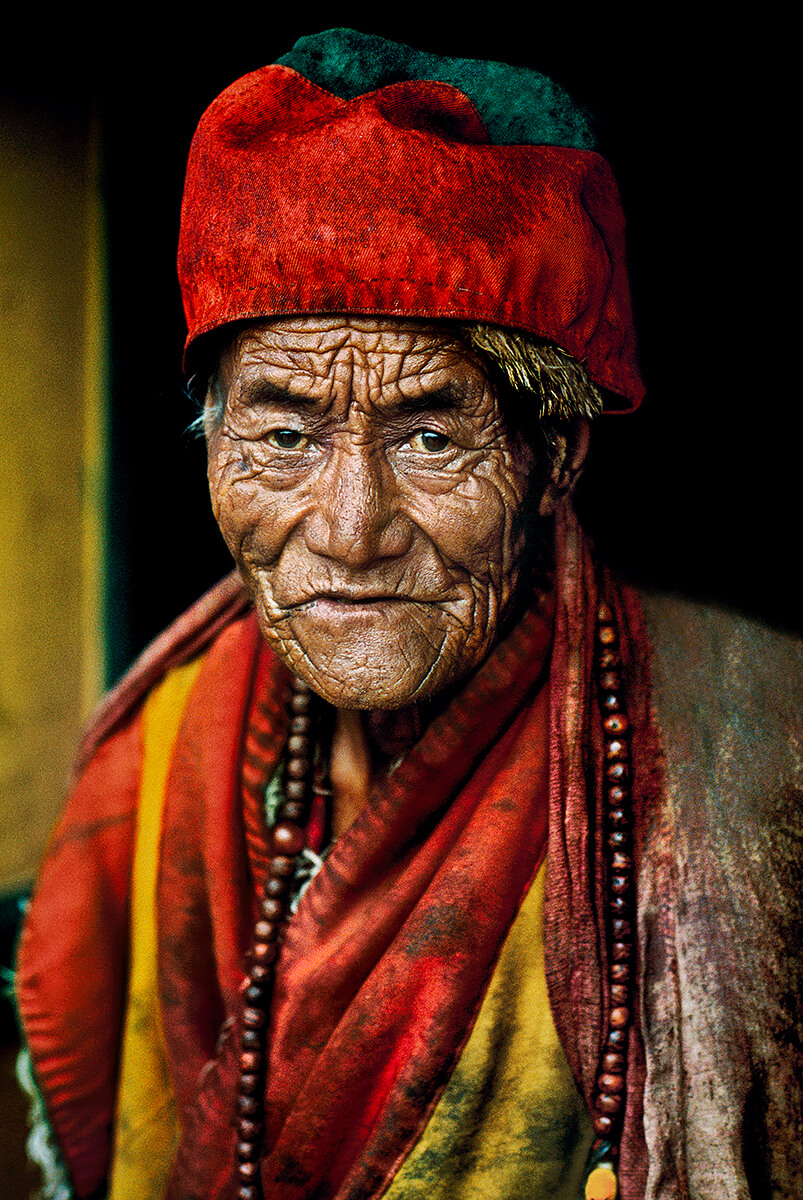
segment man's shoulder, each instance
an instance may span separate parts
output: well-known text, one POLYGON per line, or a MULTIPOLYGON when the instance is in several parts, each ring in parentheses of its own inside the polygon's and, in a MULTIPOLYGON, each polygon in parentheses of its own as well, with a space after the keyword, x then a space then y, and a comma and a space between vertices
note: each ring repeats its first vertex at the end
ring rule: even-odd
POLYGON ((710 603, 676 595, 639 590, 639 598, 652 651, 653 686, 659 702, 676 710, 693 711, 708 722, 735 720, 739 714, 753 713, 762 731, 785 716, 798 723, 803 709, 803 639, 795 633, 774 628, 751 616, 710 603))
POLYGON ((803 784, 803 640, 795 634, 770 627, 755 618, 710 604, 677 596, 642 592, 639 596, 651 650, 651 702, 664 747, 667 788, 681 818, 692 826, 708 814, 700 829, 731 831, 738 841, 767 829, 798 825, 803 784))
POLYGON ((173 669, 188 661, 208 648, 225 628, 240 617, 250 606, 250 597, 237 572, 232 572, 211 589, 182 614, 147 647, 112 689, 103 697, 86 728, 76 757, 75 770, 79 775, 97 749, 138 707, 153 687, 173 669))
POLYGON ((679 594, 644 588, 635 588, 649 629, 665 642, 669 639, 683 641, 692 646, 698 643, 702 651, 735 643, 761 644, 775 654, 791 654, 799 659, 803 654, 803 637, 795 632, 774 627, 756 617, 711 601, 702 600, 679 594))

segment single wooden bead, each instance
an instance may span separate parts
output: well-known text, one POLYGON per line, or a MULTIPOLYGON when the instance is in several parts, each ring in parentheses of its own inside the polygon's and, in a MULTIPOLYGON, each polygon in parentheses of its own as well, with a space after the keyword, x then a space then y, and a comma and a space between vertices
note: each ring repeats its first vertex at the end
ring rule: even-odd
POLYGON ((246 1051, 240 1055, 240 1063, 241 1071, 246 1074, 255 1074, 259 1069, 262 1062, 262 1055, 257 1051, 246 1051))
POLYGON ((244 992, 244 1001, 249 1005, 257 1007, 263 1007, 266 996, 265 989, 260 985, 252 983, 244 992))
POLYGON ((252 1162, 259 1158, 259 1147, 258 1142, 242 1140, 237 1143, 237 1155, 241 1162, 252 1162))
POLYGON ((296 825, 282 822, 273 828, 273 846, 276 853, 291 856, 299 854, 304 848, 306 841, 305 831, 296 825))
POLYGON ((609 1017, 610 1025, 615 1029, 620 1029, 625 1027, 629 1024, 630 1016, 629 1008, 624 1007, 615 1007, 610 1012, 609 1017))
POLYGON ((629 729, 629 721, 625 714, 621 713, 612 713, 603 720, 603 727, 606 733, 622 735, 629 729))
POLYGON ((293 714, 305 714, 309 712, 311 707, 312 701, 309 691, 302 692, 300 691, 294 691, 290 699, 290 709, 293 714))
POLYGON ((625 1066, 625 1059, 623 1054, 609 1051, 604 1054, 601 1063, 603 1070, 608 1073, 618 1074, 622 1072, 625 1066))
POLYGON ((618 941, 626 939, 632 936, 632 925, 630 921, 625 919, 617 918, 612 921, 611 927, 614 938, 618 941))
POLYGON ((631 949, 629 944, 621 942, 614 942, 611 949, 612 953, 611 956, 614 962, 619 962, 626 961, 630 958, 631 949))
POLYGON ((616 848, 627 846, 629 840, 627 832, 623 830, 612 830, 607 839, 609 847, 616 848))
POLYGON ((239 1090, 242 1095, 249 1096, 253 1095, 256 1091, 258 1087, 259 1081, 258 1075, 252 1072, 243 1072, 239 1078, 239 1090))
POLYGON ((269 897, 262 901, 260 906, 263 917, 270 922, 276 922, 284 915, 285 905, 280 899, 269 897))
POLYGON ((609 901, 609 909, 618 917, 626 916, 630 910, 630 905, 628 899, 620 895, 614 895, 609 901))
POLYGON ((241 1046, 243 1050, 256 1050, 261 1048, 262 1040, 258 1030, 244 1029, 241 1036, 241 1046))
POLYGON ((263 984, 269 980, 271 973, 268 965, 263 963, 259 963, 251 962, 249 970, 249 977, 252 982, 259 985, 263 984))
POLYGON ((629 888, 630 884, 630 880, 629 876, 618 874, 611 877, 611 888, 615 895, 619 896, 625 893, 629 888))
POLYGON ((612 984, 610 992, 610 997, 613 1004, 620 1005, 626 1005, 629 1000, 629 988, 623 984, 612 984))
POLYGON ((310 764, 307 758, 292 757, 288 759, 286 768, 288 779, 302 780, 306 780, 309 773, 310 764))
POLYGON ((624 1089, 624 1077, 620 1074, 605 1072, 598 1077, 597 1082, 601 1092, 608 1094, 618 1094, 624 1089))
POLYGON ((596 1097, 595 1106, 599 1112, 613 1115, 620 1111, 623 1099, 619 1096, 613 1096, 606 1094, 601 1094, 596 1097))
POLYGON ((300 758, 305 759, 309 758, 309 753, 311 745, 311 739, 305 734, 291 734, 287 742, 287 754, 296 758, 300 758))
MULTIPOLYGON (((615 693, 609 692, 602 697, 602 706, 608 713, 616 713, 620 705, 618 697, 615 693)), ((617 732, 617 730, 608 730, 608 732, 617 732)))
POLYGON ((254 927, 254 939, 263 942, 268 942, 276 939, 278 934, 278 923, 266 920, 258 920, 254 927))
POLYGON ((594 1116, 592 1124, 595 1132, 599 1137, 607 1137, 613 1127, 613 1121, 611 1117, 603 1114, 598 1114, 594 1116))
POLYGON ((308 714, 294 714, 291 718, 289 724, 289 731, 290 735, 309 735, 312 727, 312 717, 308 714))
POLYGON ((605 771, 607 778, 616 781, 626 778, 628 774, 628 767, 626 762, 616 761, 608 764, 605 771))
POLYGON ((616 668, 619 664, 619 655, 613 648, 605 648, 600 653, 598 659, 598 665, 601 670, 616 668))
POLYGON ((238 1164, 238 1172, 241 1178, 247 1181, 256 1178, 259 1170, 259 1164, 257 1160, 251 1161, 240 1161, 238 1164))
POLYGON ((254 944, 252 952, 254 960, 263 964, 273 962, 277 956, 278 952, 278 946, 276 942, 266 943, 258 942, 254 944))
POLYGON ((627 798, 627 791, 617 783, 608 787, 608 803, 615 807, 624 803, 627 798))
POLYGON ((631 822, 631 815, 628 809, 621 808, 611 809, 608 813, 608 818, 611 824, 619 828, 629 826, 631 822))
POLYGON ((259 1102, 253 1095, 239 1095, 237 1101, 238 1111, 243 1115, 253 1115, 257 1113, 259 1109, 259 1102))
POLYGON ((247 1184, 239 1187, 237 1195, 239 1200, 259 1200, 259 1195, 258 1188, 253 1185, 247 1184))
POLYGON ((620 852, 616 852, 612 855, 611 862, 612 868, 617 871, 628 870, 632 869, 633 863, 632 858, 627 854, 620 852))
POLYGON ((600 600, 598 605, 597 614, 597 620, 602 624, 612 624, 614 618, 611 610, 606 601, 600 600))
POLYGON ((609 1029, 606 1041, 609 1048, 615 1051, 624 1053, 627 1043, 627 1028, 621 1029, 609 1029))
MULTIPOLYGON (((296 865, 295 859, 288 856, 279 855, 274 857, 270 860, 269 867, 271 875, 275 877, 291 878, 295 875, 296 865)), ((291 806, 283 806, 284 809, 291 806)), ((290 820, 289 815, 286 819, 290 820)))
POLYGON ((615 626, 607 625, 600 625, 598 629, 598 639, 601 645, 605 647, 609 647, 615 645, 617 640, 617 636, 615 626))
POLYGON ((630 974, 630 968, 628 964, 622 963, 613 963, 610 968, 610 978, 615 983, 625 983, 629 980, 630 974))
POLYGON ((267 896, 275 898, 283 896, 288 890, 290 886, 290 881, 286 878, 270 878, 267 882, 265 888, 267 896))
POLYGON ((622 759, 626 757, 627 753, 627 747, 625 743, 619 739, 614 739, 606 743, 606 757, 610 760, 622 759))
POLYGON ((620 689, 621 683, 620 677, 616 671, 603 671, 600 677, 600 684, 603 689, 615 693, 620 689))
POLYGON ((258 1139, 262 1132, 263 1126, 262 1122, 253 1120, 249 1118, 240 1118, 238 1122, 238 1131, 240 1140, 253 1141, 258 1139))
MULTIPOLYGON (((305 800, 307 793, 307 781, 303 779, 295 779, 289 778, 285 784, 285 793, 287 801, 301 804, 305 800)), ((306 813, 306 807, 304 807, 301 812, 306 813)), ((281 808, 287 808, 286 804, 281 808)), ((299 817, 300 821, 304 817, 299 817)))
POLYGON ((259 1029, 265 1024, 265 1013, 256 1008, 250 1007, 246 1007, 243 1011, 243 1024, 248 1028, 259 1029))

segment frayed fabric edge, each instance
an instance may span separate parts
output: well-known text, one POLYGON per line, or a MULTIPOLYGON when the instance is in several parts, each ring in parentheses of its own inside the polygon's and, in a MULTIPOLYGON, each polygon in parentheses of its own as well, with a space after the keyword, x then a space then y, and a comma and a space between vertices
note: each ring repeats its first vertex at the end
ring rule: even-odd
POLYGON ((31 1195, 31 1200, 74 1200, 74 1195, 65 1166, 46 1116, 44 1105, 34 1079, 32 1061, 27 1048, 21 1048, 16 1061, 16 1076, 22 1090, 29 1097, 30 1103, 28 1118, 29 1133, 26 1142, 26 1151, 30 1162, 42 1171, 42 1183, 31 1195))

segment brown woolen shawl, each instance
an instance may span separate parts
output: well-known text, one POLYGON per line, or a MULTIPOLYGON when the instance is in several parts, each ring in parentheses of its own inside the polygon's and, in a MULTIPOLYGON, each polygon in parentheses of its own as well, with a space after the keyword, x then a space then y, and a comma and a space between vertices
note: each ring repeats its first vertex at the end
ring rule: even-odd
MULTIPOLYGON (((803 832, 800 827, 803 781, 803 647, 799 640, 737 615, 680 598, 642 594, 604 580, 604 593, 618 617, 632 742, 637 908, 637 1033, 631 1040, 620 1180, 625 1200, 791 1199, 800 1195, 803 1130, 803 832)), ((562 556, 553 659, 553 781, 546 903, 547 971, 556 1025, 586 1097, 591 1098, 601 1006, 607 1007, 606 952, 602 938, 600 853, 599 786, 590 782, 601 762, 598 722, 582 723, 591 706, 586 663, 596 596, 588 548, 568 519, 557 545, 562 556), (561 705, 556 679, 566 683, 561 705)))
POLYGON ((645 1127, 650 1156, 646 1200, 723 1197, 733 1200, 791 1200, 801 1195, 803 1131, 803 829, 803 644, 746 618, 678 598, 642 596, 642 609, 652 649, 653 698, 666 750, 661 802, 650 807, 641 837, 650 854, 643 856, 639 881, 642 996, 648 1071, 645 1092, 645 1127))

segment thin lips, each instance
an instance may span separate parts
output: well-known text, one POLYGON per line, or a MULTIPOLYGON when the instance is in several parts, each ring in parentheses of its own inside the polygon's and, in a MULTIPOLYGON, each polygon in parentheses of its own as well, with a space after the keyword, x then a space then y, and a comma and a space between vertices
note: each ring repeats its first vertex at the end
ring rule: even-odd
POLYGON ((328 600, 346 604, 365 604, 392 601, 408 600, 412 597, 401 596, 397 593, 380 593, 326 592, 313 593, 304 603, 310 603, 320 600, 328 600))
POLYGON ((410 603, 421 602, 422 598, 393 592, 356 592, 348 590, 337 590, 335 591, 317 591, 297 601, 285 605, 286 609, 294 608, 298 609, 308 607, 319 601, 328 601, 345 605, 365 605, 397 602, 401 603, 405 602, 410 603))

